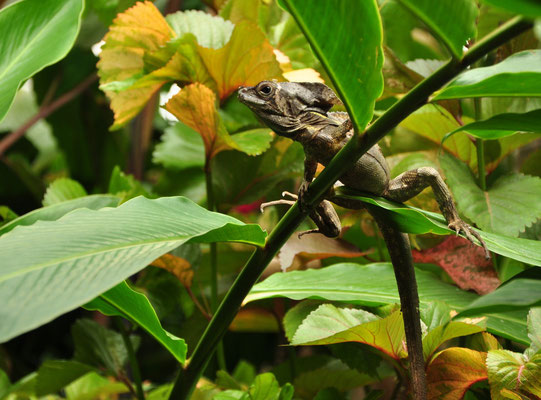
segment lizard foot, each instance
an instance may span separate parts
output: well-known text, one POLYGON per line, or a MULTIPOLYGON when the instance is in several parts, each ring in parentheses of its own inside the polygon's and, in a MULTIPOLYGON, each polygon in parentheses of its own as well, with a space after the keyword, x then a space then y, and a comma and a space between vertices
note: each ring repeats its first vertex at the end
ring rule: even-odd
POLYGON ((485 257, 487 260, 490 259, 490 253, 485 243, 478 233, 469 225, 462 220, 458 218, 449 223, 448 226, 451 229, 456 232, 457 235, 463 233, 469 241, 477 245, 478 243, 474 240, 476 239, 483 248, 485 252, 485 257))

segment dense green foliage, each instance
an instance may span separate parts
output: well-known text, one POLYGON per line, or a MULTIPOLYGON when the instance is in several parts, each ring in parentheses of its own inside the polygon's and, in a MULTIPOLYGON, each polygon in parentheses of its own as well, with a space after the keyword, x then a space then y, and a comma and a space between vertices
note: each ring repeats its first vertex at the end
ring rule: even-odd
POLYGON ((322 81, 333 87, 345 104, 335 107, 351 115, 357 135, 312 184, 307 203, 313 206, 346 168, 378 139, 394 176, 425 165, 440 169, 454 196, 461 216, 478 229, 493 257, 485 261, 483 249, 451 235, 429 189, 404 205, 342 189, 340 195, 381 208, 385 218, 410 235, 418 279, 429 399, 541 398, 541 138, 541 10, 536 1, 457 0, 257 1, 246 0, 136 1, 132 0, 58 1, 23 0, 7 5, 0 0, 0 303, 0 399, 85 399, 126 397, 164 399, 190 395, 195 399, 376 399, 383 395, 403 396, 410 388, 404 329, 394 275, 387 250, 368 212, 338 209, 344 227, 339 239, 294 234, 295 229, 311 227, 296 207, 259 210, 260 203, 280 198, 282 190, 295 191, 302 175, 303 153, 299 144, 276 136, 236 99, 236 89, 266 80, 322 81))

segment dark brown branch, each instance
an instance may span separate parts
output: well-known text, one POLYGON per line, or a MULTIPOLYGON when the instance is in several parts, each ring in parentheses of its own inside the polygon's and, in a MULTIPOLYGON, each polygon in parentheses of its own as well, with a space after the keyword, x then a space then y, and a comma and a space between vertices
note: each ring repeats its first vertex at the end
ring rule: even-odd
POLYGON ((20 127, 3 138, 0 142, 0 158, 4 156, 2 155, 25 134, 27 130, 40 120, 47 117, 54 112, 79 95, 98 79, 97 74, 92 74, 72 89, 60 96, 60 97, 49 104, 43 105, 36 114, 20 127))

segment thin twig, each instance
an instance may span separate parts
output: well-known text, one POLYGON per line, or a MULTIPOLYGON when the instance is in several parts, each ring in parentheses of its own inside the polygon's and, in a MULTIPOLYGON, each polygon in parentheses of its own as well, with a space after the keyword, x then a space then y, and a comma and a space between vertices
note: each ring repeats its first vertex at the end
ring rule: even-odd
POLYGON ((47 117, 54 112, 79 95, 98 79, 97 74, 92 74, 72 89, 59 97, 59 98, 47 105, 42 106, 36 114, 20 127, 3 138, 0 142, 0 159, 3 155, 3 154, 25 134, 27 130, 40 120, 47 117))

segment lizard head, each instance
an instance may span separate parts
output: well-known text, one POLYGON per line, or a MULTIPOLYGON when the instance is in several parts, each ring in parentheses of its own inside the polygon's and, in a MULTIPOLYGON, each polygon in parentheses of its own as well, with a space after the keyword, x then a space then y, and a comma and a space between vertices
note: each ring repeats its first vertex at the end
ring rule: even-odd
POLYGON ((305 128, 309 125, 313 125, 312 121, 319 120, 314 115, 320 115, 325 116, 332 106, 341 102, 330 88, 322 83, 308 82, 285 82, 263 81, 255 86, 239 88, 238 96, 240 101, 246 105, 268 126, 279 135, 290 137, 294 136, 295 132, 305 128))

